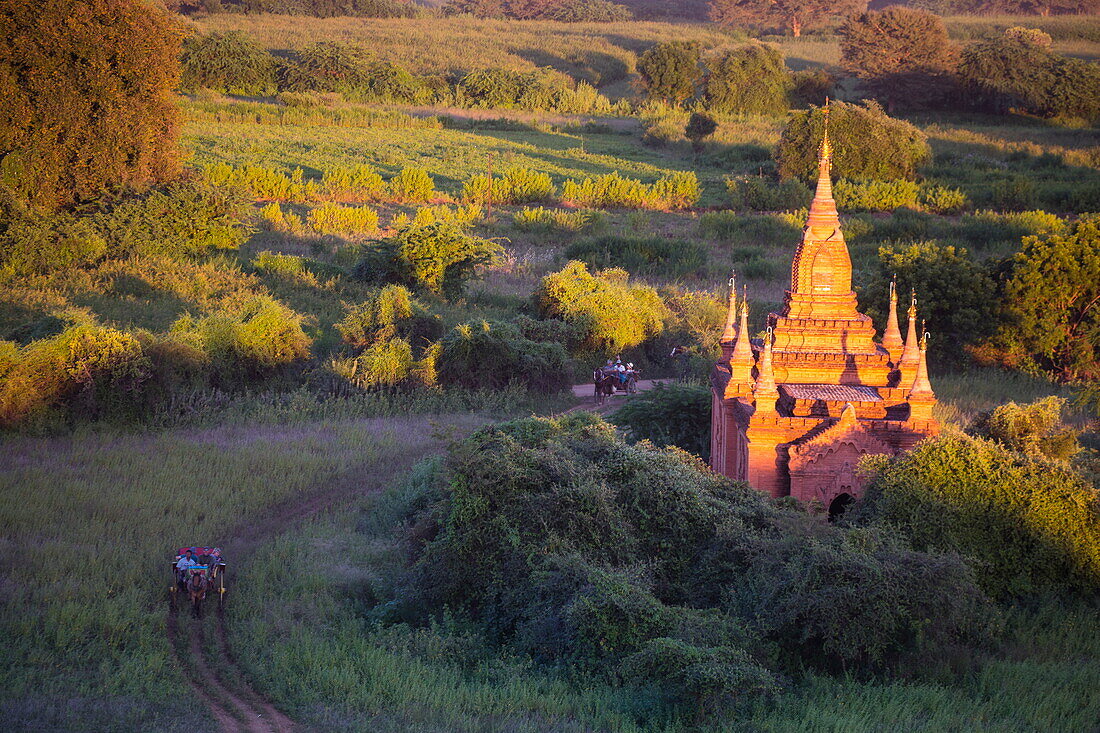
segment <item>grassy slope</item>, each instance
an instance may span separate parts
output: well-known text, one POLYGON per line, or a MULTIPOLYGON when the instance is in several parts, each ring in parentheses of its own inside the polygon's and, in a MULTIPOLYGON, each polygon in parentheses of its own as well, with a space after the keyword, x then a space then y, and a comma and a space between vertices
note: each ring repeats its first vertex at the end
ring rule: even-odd
MULTIPOLYGON (((184 682, 165 637, 166 590, 170 577, 167 565, 173 548, 187 543, 229 545, 231 527, 260 524, 271 506, 320 493, 343 482, 375 489, 438 444, 435 431, 451 424, 461 432, 484 419, 470 415, 437 420, 368 420, 274 427, 243 426, 137 435, 93 433, 62 439, 7 439, 0 471, 0 544, 3 548, 3 601, 0 607, 0 713, 8 726, 91 730, 134 729, 187 730, 208 725, 204 711, 186 699, 184 682)), ((226 557, 235 572, 234 557, 226 557)))

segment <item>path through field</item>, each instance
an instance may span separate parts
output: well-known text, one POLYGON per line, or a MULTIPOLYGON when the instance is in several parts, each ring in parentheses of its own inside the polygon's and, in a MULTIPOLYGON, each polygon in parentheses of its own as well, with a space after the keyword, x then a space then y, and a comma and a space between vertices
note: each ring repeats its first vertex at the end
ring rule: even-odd
MULTIPOLYGON (((196 696, 207 706, 221 730, 227 733, 285 733, 297 729, 295 723, 266 700, 249 685, 245 674, 235 661, 228 643, 224 613, 232 613, 232 589, 226 594, 226 612, 217 608, 217 599, 208 597, 203 620, 193 619, 185 597, 180 597, 178 613, 169 612, 166 626, 170 645, 196 696)), ((429 430, 423 430, 398 453, 389 457, 384 470, 365 470, 365 466, 352 466, 311 496, 293 498, 270 508, 258 517, 251 518, 226 533, 227 538, 221 545, 225 557, 234 565, 242 563, 264 542, 289 529, 293 524, 324 511, 349 505, 356 497, 382 490, 390 478, 404 473, 429 452, 442 450, 446 437, 428 436, 429 430)), ((231 566, 226 576, 230 589, 233 577, 231 566)))
MULTIPOLYGON (((594 394, 594 385, 590 382, 582 384, 574 385, 572 389, 574 396, 584 400, 569 411, 582 410, 588 410, 603 413, 613 410, 622 405, 630 396, 624 392, 617 392, 610 397, 602 404, 596 404, 594 394)), ((661 384, 668 380, 649 380, 637 380, 637 388, 639 393, 649 390, 657 384, 661 384)))

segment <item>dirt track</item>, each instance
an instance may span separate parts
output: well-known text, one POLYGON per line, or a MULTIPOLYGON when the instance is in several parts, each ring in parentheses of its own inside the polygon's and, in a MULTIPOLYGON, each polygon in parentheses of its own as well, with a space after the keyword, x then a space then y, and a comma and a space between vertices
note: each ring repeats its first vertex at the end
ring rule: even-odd
MULTIPOLYGON (((207 706, 221 730, 227 733, 286 733, 296 729, 296 724, 249 686, 245 675, 236 663, 228 644, 223 612, 216 609, 217 597, 211 596, 207 601, 204 620, 181 624, 179 616, 169 611, 166 627, 170 645, 195 694, 207 706)), ((270 508, 263 516, 244 522, 225 534, 231 539, 222 545, 226 558, 231 558, 235 565, 242 562, 266 540, 286 530, 297 522, 325 510, 345 505, 365 492, 380 490, 385 477, 354 467, 343 473, 323 490, 312 496, 294 498, 270 508)), ((409 470, 424 453, 412 451, 387 465, 387 470, 395 474, 409 470)), ((178 614, 191 614, 185 598, 181 597, 178 614)), ((232 591, 226 593, 226 606, 232 611, 232 591)))

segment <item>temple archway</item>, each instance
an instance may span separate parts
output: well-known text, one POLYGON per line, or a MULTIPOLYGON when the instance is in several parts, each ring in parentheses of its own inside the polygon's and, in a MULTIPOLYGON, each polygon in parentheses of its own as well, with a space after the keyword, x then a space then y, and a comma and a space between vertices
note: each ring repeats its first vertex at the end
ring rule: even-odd
POLYGON ((828 510, 828 518, 830 522, 834 522, 838 519, 848 510, 855 500, 851 494, 847 493, 841 493, 830 502, 828 510))

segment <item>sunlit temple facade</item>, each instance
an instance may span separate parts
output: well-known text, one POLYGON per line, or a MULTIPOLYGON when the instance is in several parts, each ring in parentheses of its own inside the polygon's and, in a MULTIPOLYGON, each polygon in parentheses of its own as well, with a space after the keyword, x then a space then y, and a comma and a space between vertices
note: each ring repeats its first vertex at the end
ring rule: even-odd
POLYGON ((903 342, 897 318, 897 294, 891 285, 888 323, 880 343, 870 318, 859 312, 851 281, 851 264, 832 193, 830 144, 827 130, 820 149, 818 183, 802 239, 796 250, 782 313, 769 313, 764 338, 753 339, 749 333, 747 300, 738 301, 731 281, 729 311, 722 341, 722 356, 712 372, 713 403, 711 441, 713 469, 776 497, 792 496, 804 501, 817 499, 834 514, 863 492, 856 465, 864 454, 893 454, 910 449, 920 440, 939 431, 931 412, 936 400, 928 378, 926 358, 927 336, 918 337, 915 296, 908 310, 907 336, 903 342))

